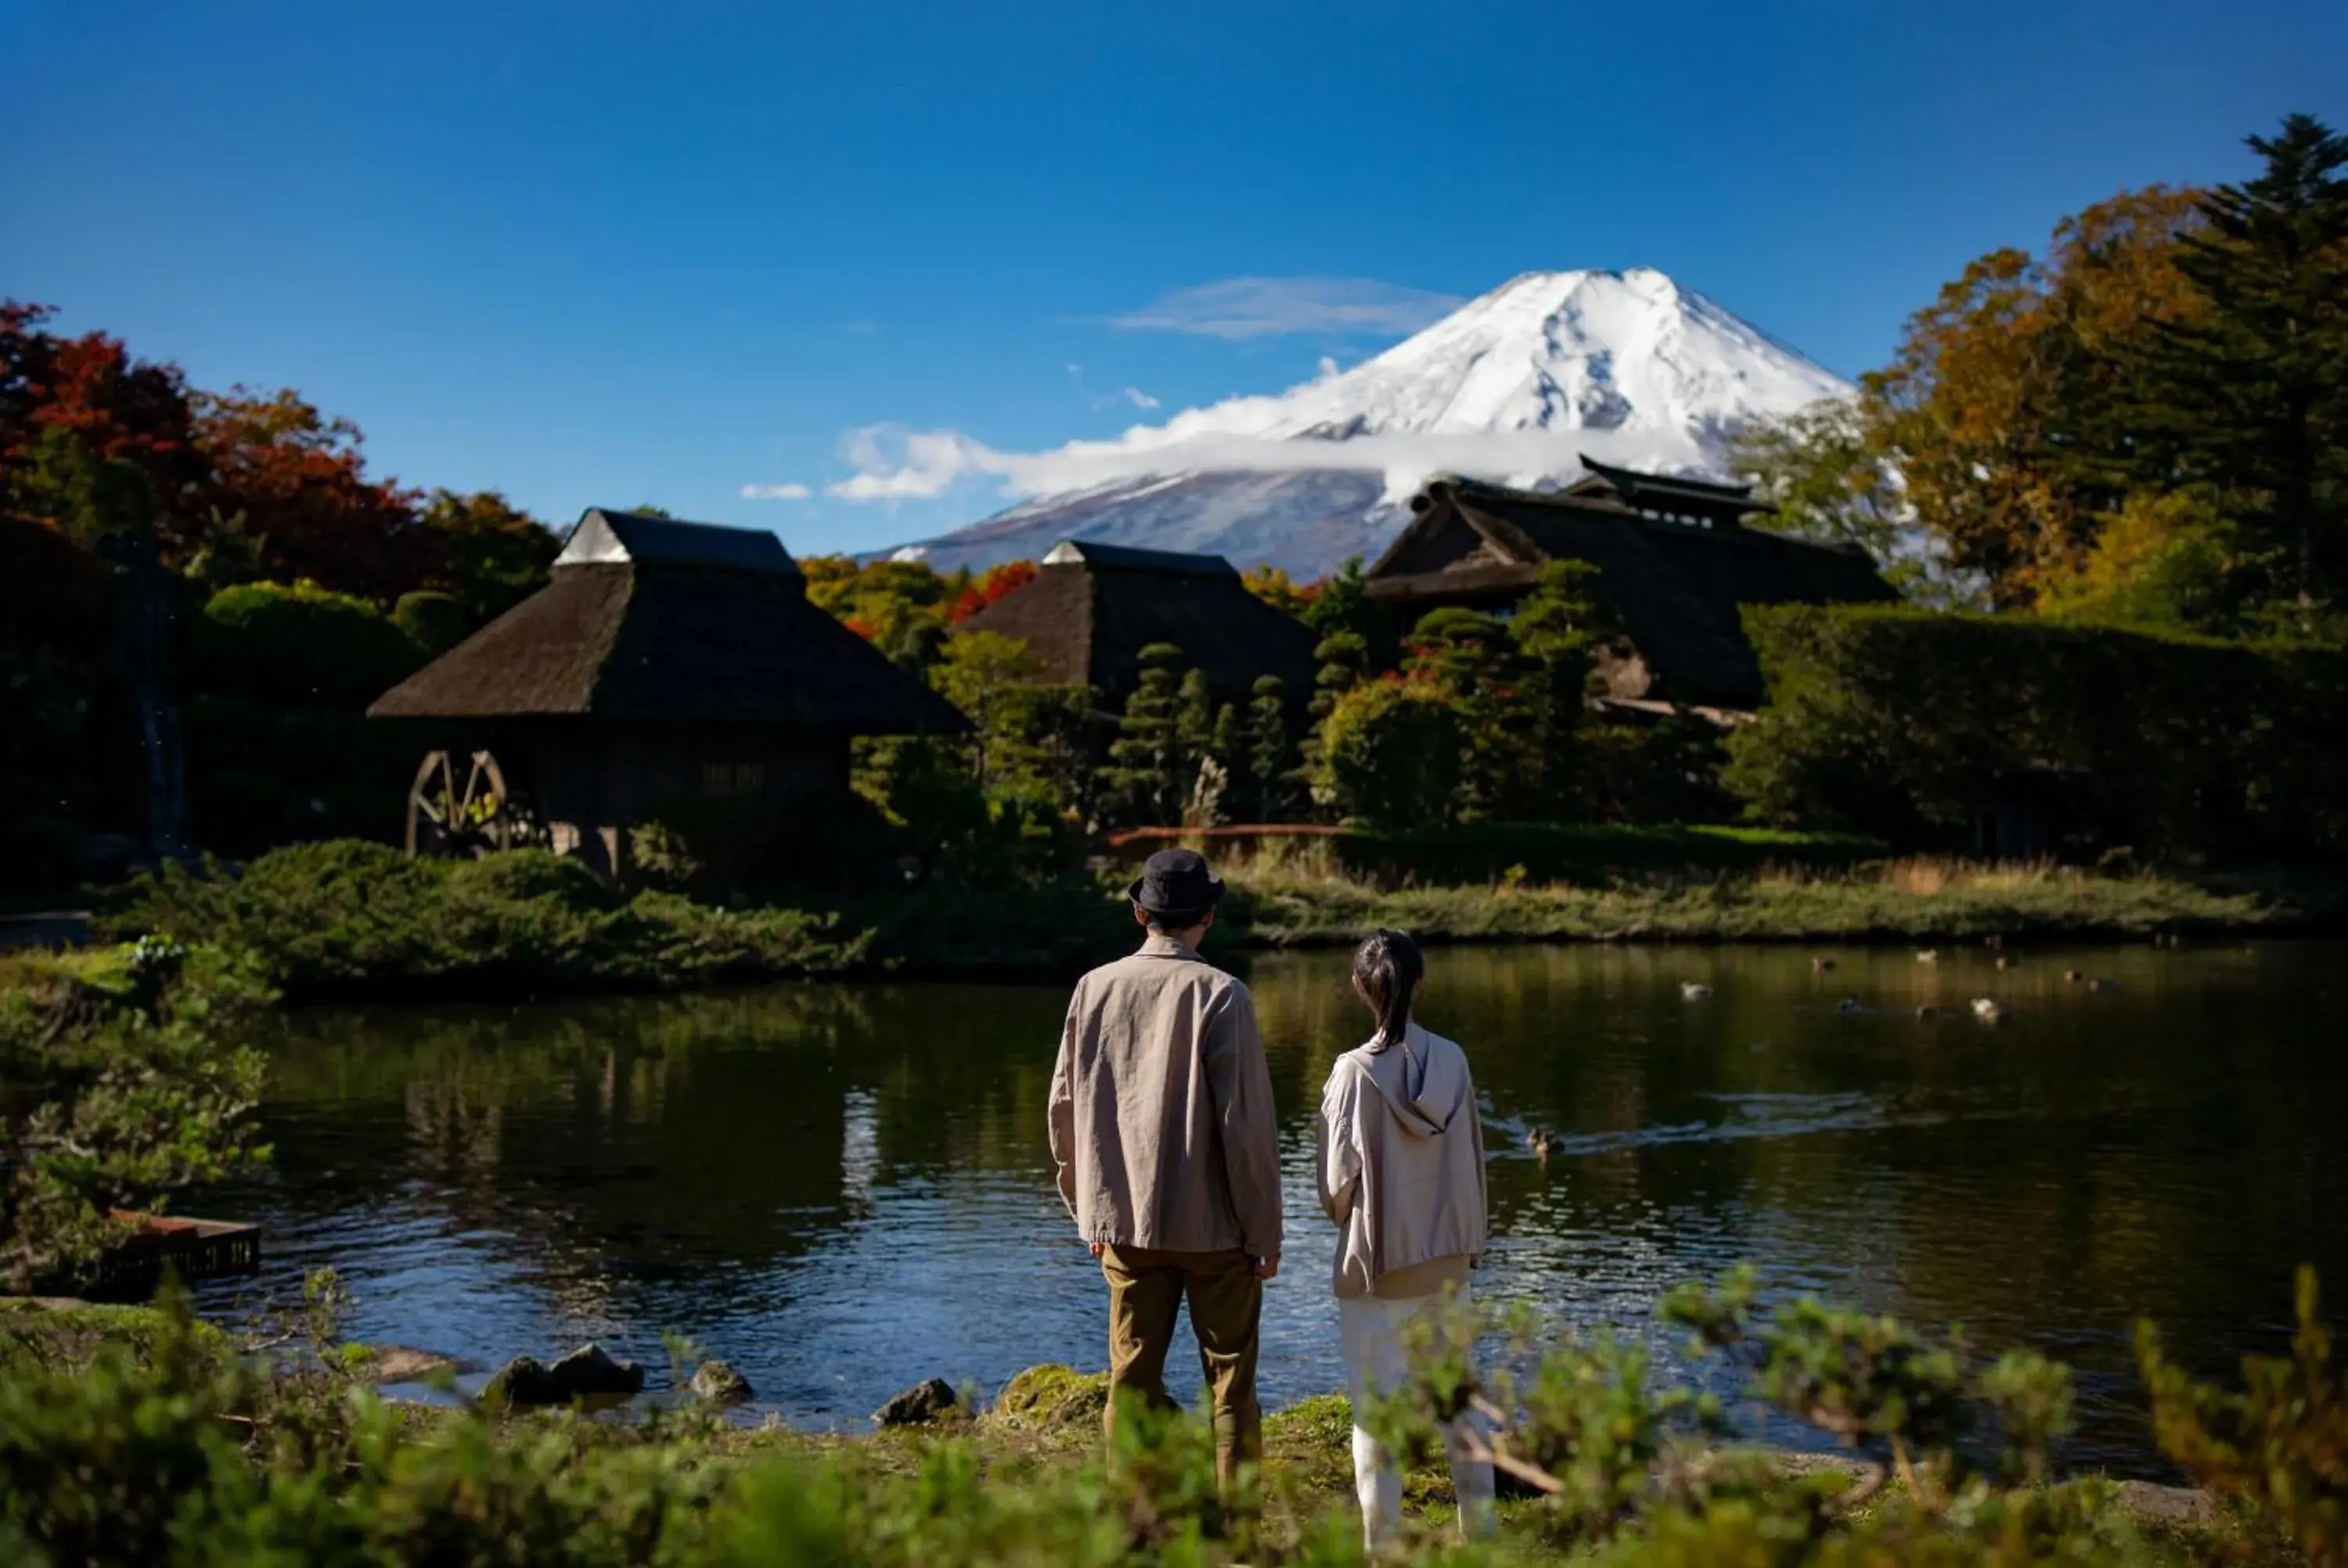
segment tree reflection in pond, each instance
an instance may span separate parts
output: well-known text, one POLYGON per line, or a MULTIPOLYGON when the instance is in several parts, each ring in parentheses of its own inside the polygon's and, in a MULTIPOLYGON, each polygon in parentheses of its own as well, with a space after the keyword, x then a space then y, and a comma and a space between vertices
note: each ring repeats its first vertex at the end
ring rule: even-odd
MULTIPOLYGON (((2348 944, 2040 953, 2001 971, 1986 951, 1841 953, 1828 973, 1792 948, 1465 948, 1433 953, 1426 1021, 1467 1044, 1485 1098, 1498 1245, 1479 1287, 1643 1332, 1662 1288, 1751 1257, 1775 1288, 1815 1288, 1931 1320, 1960 1319, 1983 1342, 2029 1341, 2083 1362, 2089 1428, 2077 1452, 2127 1465, 2143 1451, 2124 1335, 2137 1311, 2158 1315, 2181 1355, 2218 1371, 2286 1318, 2289 1268, 2303 1258, 2348 1279, 2340 1131, 2348 1104, 2348 944), (1542 1164, 1522 1144, 1529 1126, 1556 1128, 1564 1147, 1542 1164), (2007 1021, 1988 1028, 1972 1015, 1972 996, 1999 997, 2007 1021), (2064 979, 2068 968, 2117 981, 2100 992, 2064 979)), ((332 1260, 359 1290, 358 1333, 492 1361, 595 1336, 659 1366, 661 1331, 682 1331, 745 1371, 773 1408, 797 1419, 854 1419, 902 1385, 932 1374, 993 1386, 1034 1361, 1100 1361, 1101 1287, 1056 1204, 1041 1127, 1065 990, 1033 987, 799 987, 677 998, 294 1013, 283 1020, 265 1122, 277 1169, 257 1188, 205 1195, 201 1206, 268 1223, 272 1289, 332 1260)), ((1266 1306, 1265 1381, 1276 1400, 1340 1385, 1325 1281, 1330 1239, 1311 1200, 1312 1116, 1329 1062, 1364 1033, 1336 953, 1262 958, 1251 966, 1286 1132, 1292 1255, 1266 1306)))

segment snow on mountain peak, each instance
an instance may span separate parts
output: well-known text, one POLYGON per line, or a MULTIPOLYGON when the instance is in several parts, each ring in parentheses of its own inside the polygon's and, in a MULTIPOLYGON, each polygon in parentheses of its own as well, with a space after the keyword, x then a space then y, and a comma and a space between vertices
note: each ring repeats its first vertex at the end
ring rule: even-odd
MULTIPOLYGON (((1069 535, 1163 548, 1210 550, 1318 574, 1357 547, 1369 549, 1400 525, 1400 502, 1432 472, 1450 472, 1532 488, 1560 484, 1579 473, 1578 452, 1650 471, 1722 476, 1727 441, 1743 425, 1852 392, 1847 383, 1659 270, 1525 272, 1380 354, 1272 395, 1236 397, 1131 429, 1115 442, 1081 442, 1033 456, 994 453, 963 437, 912 436, 962 472, 993 473, 1033 500, 926 547, 932 562, 975 565, 1041 550, 1069 535)), ((866 471, 874 493, 907 493, 922 477, 866 471)))

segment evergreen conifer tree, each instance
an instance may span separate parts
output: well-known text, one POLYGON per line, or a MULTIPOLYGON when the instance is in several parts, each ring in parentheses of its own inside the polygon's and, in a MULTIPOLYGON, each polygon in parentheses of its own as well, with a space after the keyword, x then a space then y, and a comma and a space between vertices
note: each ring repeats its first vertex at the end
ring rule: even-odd
POLYGON ((1432 686, 1457 711, 1462 751, 1457 765, 1464 817, 1488 819, 1525 814, 1535 793, 1535 714, 1523 701, 1524 674, 1513 642, 1494 618, 1463 607, 1444 607, 1424 616, 1412 631, 1405 672, 1408 679, 1432 686))
POLYGON ((2201 201, 2202 228, 2186 236, 2177 266, 2204 296, 2205 308, 2184 320, 2164 323, 2131 369, 2141 438, 2136 464, 2137 480, 2157 491, 2201 485, 2237 500, 2244 540, 2266 555, 2269 601, 2296 601, 2290 619, 2307 630, 2322 610, 2348 608, 2348 140, 2308 115, 2291 115, 2277 137, 2247 138, 2266 163, 2257 179, 2212 190, 2201 201))
POLYGON ((1361 639, 1365 669, 1392 669, 1400 654, 1394 622, 1384 608, 1368 598, 1362 558, 1348 557, 1337 572, 1317 584, 1314 597, 1300 617, 1325 640, 1340 634, 1350 634, 1361 639))
MULTIPOLYGON (((1349 630, 1331 631, 1314 649, 1318 662, 1314 693, 1307 706, 1312 724, 1302 744, 1303 771, 1308 777, 1321 777, 1323 751, 1323 732, 1329 715, 1343 696, 1364 679, 1368 670, 1368 645, 1361 634, 1349 630)), ((1314 796, 1316 804, 1325 804, 1316 787, 1314 796)))
POLYGON ((1184 763, 1182 652, 1176 645, 1162 642, 1147 645, 1138 654, 1141 671, 1138 686, 1128 701, 1100 779, 1109 806, 1126 825, 1169 825, 1179 822, 1190 781, 1184 763))
POLYGON ((1260 676, 1253 684, 1247 730, 1247 772, 1256 822, 1279 821, 1287 809, 1293 770, 1282 681, 1276 675, 1260 676))
POLYGON ((1546 818, 1578 815, 1583 792, 1580 776, 1581 734, 1586 723, 1598 650, 1619 633, 1615 620, 1590 589, 1599 569, 1580 560, 1554 560, 1541 568, 1534 587, 1519 603, 1507 628, 1524 665, 1518 695, 1530 721, 1534 758, 1534 814, 1546 818))

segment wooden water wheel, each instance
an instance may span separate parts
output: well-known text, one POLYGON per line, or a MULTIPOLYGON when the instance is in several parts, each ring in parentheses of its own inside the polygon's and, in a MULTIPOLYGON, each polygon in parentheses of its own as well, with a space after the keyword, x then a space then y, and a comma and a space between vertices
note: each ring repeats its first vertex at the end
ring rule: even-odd
POLYGON ((407 849, 410 856, 478 854, 513 846, 520 817, 510 796, 504 774, 490 751, 471 751, 458 787, 458 761, 445 750, 428 753, 417 773, 407 799, 407 849))

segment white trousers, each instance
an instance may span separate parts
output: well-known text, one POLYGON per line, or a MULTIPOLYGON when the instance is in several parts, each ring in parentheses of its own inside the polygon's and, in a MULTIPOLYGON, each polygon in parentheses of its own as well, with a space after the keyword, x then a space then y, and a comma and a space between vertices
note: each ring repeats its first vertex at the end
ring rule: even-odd
MULTIPOLYGON (((1407 1357, 1403 1345, 1403 1327, 1417 1314, 1437 1308, 1442 1296, 1415 1298, 1342 1297, 1338 1300, 1343 1352, 1348 1371, 1351 1397, 1356 1409, 1394 1391, 1407 1377, 1407 1357)), ((1357 1423, 1352 1436, 1357 1491, 1363 1512, 1365 1545, 1374 1553, 1399 1543, 1403 1482, 1398 1468, 1357 1423)), ((1472 1539, 1490 1533, 1493 1524, 1495 1482, 1491 1465, 1468 1460, 1463 1439, 1468 1430, 1484 1440, 1488 1434, 1482 1417, 1468 1411, 1445 1435, 1462 1536, 1472 1539)))

